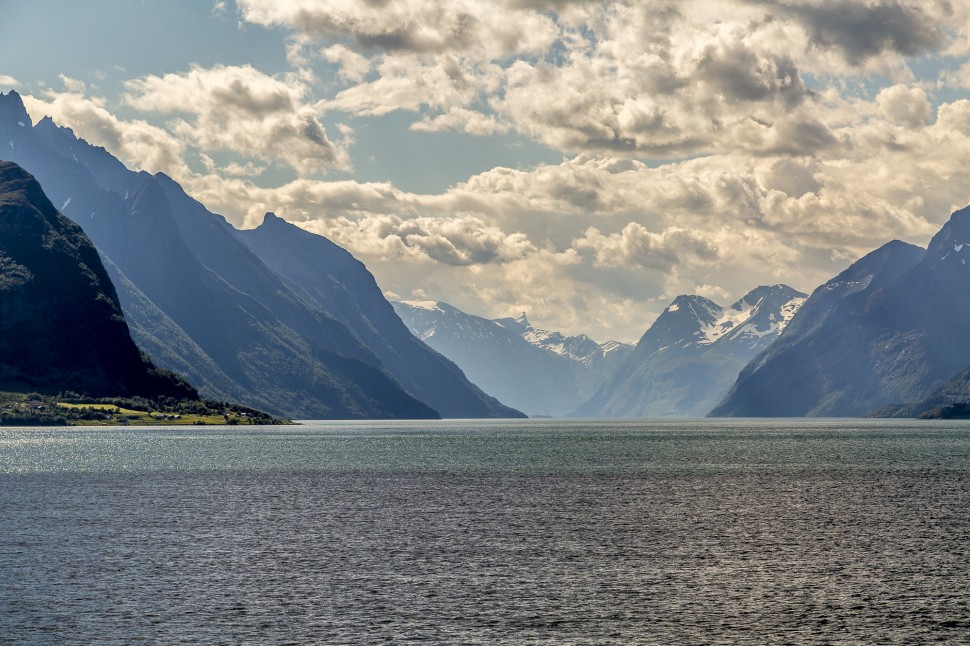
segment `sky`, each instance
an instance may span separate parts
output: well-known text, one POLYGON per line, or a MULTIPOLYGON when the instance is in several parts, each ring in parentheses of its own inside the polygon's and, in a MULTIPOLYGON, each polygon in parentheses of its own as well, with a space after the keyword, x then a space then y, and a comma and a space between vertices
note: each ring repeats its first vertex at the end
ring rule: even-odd
POLYGON ((954 211, 970 203, 970 0, 641 0, 606 2, 571 0, 176 0, 0 1, 0 91, 18 90, 35 122, 47 115, 136 169, 169 174, 199 200, 240 228, 257 227, 268 210, 339 243, 365 262, 389 298, 442 300, 473 314, 496 318, 526 312, 534 326, 634 342, 673 298, 690 292, 727 306, 758 285, 784 283, 808 293, 872 249, 894 238, 924 245, 954 211))

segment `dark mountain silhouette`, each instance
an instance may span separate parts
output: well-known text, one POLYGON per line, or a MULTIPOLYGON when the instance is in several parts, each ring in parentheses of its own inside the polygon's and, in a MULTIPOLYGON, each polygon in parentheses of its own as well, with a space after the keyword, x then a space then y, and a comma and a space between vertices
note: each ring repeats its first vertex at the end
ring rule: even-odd
POLYGON ((438 412, 412 395, 385 370, 380 359, 344 324, 297 293, 237 237, 235 228, 184 193, 179 185, 163 174, 132 173, 102 148, 93 147, 46 118, 33 127, 18 94, 0 95, 0 141, 9 142, 2 155, 21 164, 41 181, 63 213, 81 225, 97 247, 116 286, 135 341, 162 366, 181 371, 208 398, 238 401, 280 416, 295 418, 438 418, 438 412))
POLYGON ((965 342, 970 323, 970 265, 970 208, 955 212, 925 250, 895 240, 865 256, 841 274, 816 290, 777 342, 745 368, 726 398, 711 415, 754 416, 858 416, 899 408, 899 404, 921 401, 939 391, 970 363, 970 346, 965 342))
POLYGON ((116 293, 96 250, 81 228, 58 212, 35 179, 16 164, 0 161, 0 389, 49 393, 69 391, 93 396, 124 396, 198 398, 194 389, 177 376, 157 369, 137 348, 131 338, 116 293))
POLYGON ((679 295, 664 311, 641 338, 635 349, 591 398, 573 414, 583 417, 702 417, 721 399, 741 370, 751 359, 777 339, 805 299, 805 295, 785 285, 760 286, 729 307, 724 307, 698 295, 679 295))

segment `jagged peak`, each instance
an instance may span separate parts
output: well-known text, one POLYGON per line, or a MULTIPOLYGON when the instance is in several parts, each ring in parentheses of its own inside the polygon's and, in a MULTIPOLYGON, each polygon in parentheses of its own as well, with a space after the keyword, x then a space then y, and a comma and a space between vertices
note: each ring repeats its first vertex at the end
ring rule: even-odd
POLYGON ((740 310, 746 307, 754 307, 762 303, 765 299, 769 299, 769 303, 773 305, 781 305, 797 298, 806 298, 807 295, 785 284, 775 284, 759 286, 751 290, 731 306, 733 309, 740 310))
POLYGON ((30 122, 30 118, 27 112, 21 96, 15 90, 11 90, 6 94, 0 93, 0 114, 5 114, 12 120, 18 121, 28 126, 30 122))
POLYGON ((256 229, 283 227, 294 227, 296 226, 272 212, 268 212, 264 214, 262 223, 256 229))
POLYGON ((518 334, 522 334, 532 328, 531 324, 528 320, 524 312, 517 317, 506 317, 494 319, 492 320, 497 324, 518 334))
POLYGON ((933 256, 938 256, 942 254, 948 254, 953 251, 955 246, 970 245, 970 205, 952 213, 948 221, 933 237, 928 246, 927 252, 933 256))
POLYGON ((689 311, 695 314, 695 316, 700 315, 698 308, 705 312, 710 312, 713 310, 721 310, 724 308, 706 297, 694 294, 682 294, 674 298, 670 305, 665 308, 661 316, 689 311))
POLYGON ((59 132, 70 135, 73 139, 78 140, 73 130, 69 127, 56 125, 57 124, 50 115, 45 115, 34 127, 39 133, 52 132, 59 132))

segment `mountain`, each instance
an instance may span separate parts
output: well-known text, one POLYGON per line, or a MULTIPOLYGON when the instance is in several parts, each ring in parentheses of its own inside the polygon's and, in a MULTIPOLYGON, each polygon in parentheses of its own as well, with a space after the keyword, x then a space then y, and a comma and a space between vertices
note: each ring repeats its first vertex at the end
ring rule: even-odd
POLYGON ((860 259, 844 272, 816 290, 776 344, 746 368, 724 401, 711 414, 716 415, 749 416, 861 416, 929 398, 970 364, 970 345, 966 342, 970 321, 970 266, 970 208, 955 212, 924 250, 895 240, 860 259))
POLYGON ((234 232, 244 243, 299 296, 312 305, 326 312, 355 332, 361 342, 380 359, 385 369, 403 385, 407 391, 434 408, 445 417, 483 418, 488 417, 522 417, 521 413, 488 396, 468 380, 460 368, 414 336, 384 297, 373 276, 362 263, 345 250, 325 238, 308 232, 269 213, 257 229, 234 232))
POLYGON ((0 391, 33 391, 50 394, 71 391, 92 396, 127 396, 197 398, 197 393, 180 378, 155 368, 133 343, 115 290, 93 244, 78 226, 58 212, 33 176, 14 163, 0 162, 0 391))
MULTIPOLYGON (((101 148, 94 147, 46 118, 33 127, 17 93, 0 95, 0 141, 8 142, 1 155, 19 162, 39 179, 63 213, 81 225, 95 244, 115 285, 135 341, 162 366, 180 371, 208 398, 234 400, 281 416, 293 418, 437 418, 440 413, 412 393, 387 370, 377 352, 364 343, 369 331, 353 329, 309 297, 306 290, 296 290, 295 281, 273 272, 230 224, 187 195, 177 183, 163 174, 134 173, 101 148)), ((514 415, 457 377, 423 386, 462 394, 450 410, 455 416, 514 415)), ((419 365, 409 383, 424 384, 419 365)))
POLYGON ((805 299, 805 295, 785 285, 757 287, 728 308, 695 294, 678 296, 664 311, 638 342, 635 349, 591 398, 574 412, 578 417, 702 417, 718 402, 746 364, 779 336, 805 299))
POLYGON ((532 415, 562 416, 571 411, 577 402, 589 396, 632 347, 618 342, 610 342, 601 346, 585 335, 569 336, 533 327, 525 316, 492 320, 468 314, 446 303, 438 301, 393 302, 395 310, 410 330, 420 339, 459 365, 472 380, 486 391, 507 403, 532 415))
POLYGON ((970 366, 946 382, 920 401, 901 404, 891 404, 870 413, 869 417, 880 417, 909 418, 913 417, 928 418, 938 418, 949 409, 957 408, 963 411, 961 416, 965 419, 970 409, 970 366))

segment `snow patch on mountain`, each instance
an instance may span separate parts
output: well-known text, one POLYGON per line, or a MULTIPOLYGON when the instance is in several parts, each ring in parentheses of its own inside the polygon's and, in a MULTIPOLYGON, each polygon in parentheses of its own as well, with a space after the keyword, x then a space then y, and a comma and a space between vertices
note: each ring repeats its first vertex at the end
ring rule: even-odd
POLYGON ((634 348, 631 344, 624 343, 616 340, 612 340, 599 344, 604 356, 608 355, 617 351, 624 351, 634 348))
POLYGON ((737 310, 733 307, 722 309, 713 323, 702 327, 694 334, 699 337, 698 345, 710 345, 750 319, 753 311, 757 307, 739 303, 737 310))
POLYGON ((441 305, 438 301, 426 300, 428 301, 400 301, 403 303, 412 307, 423 310, 443 312, 441 305))

